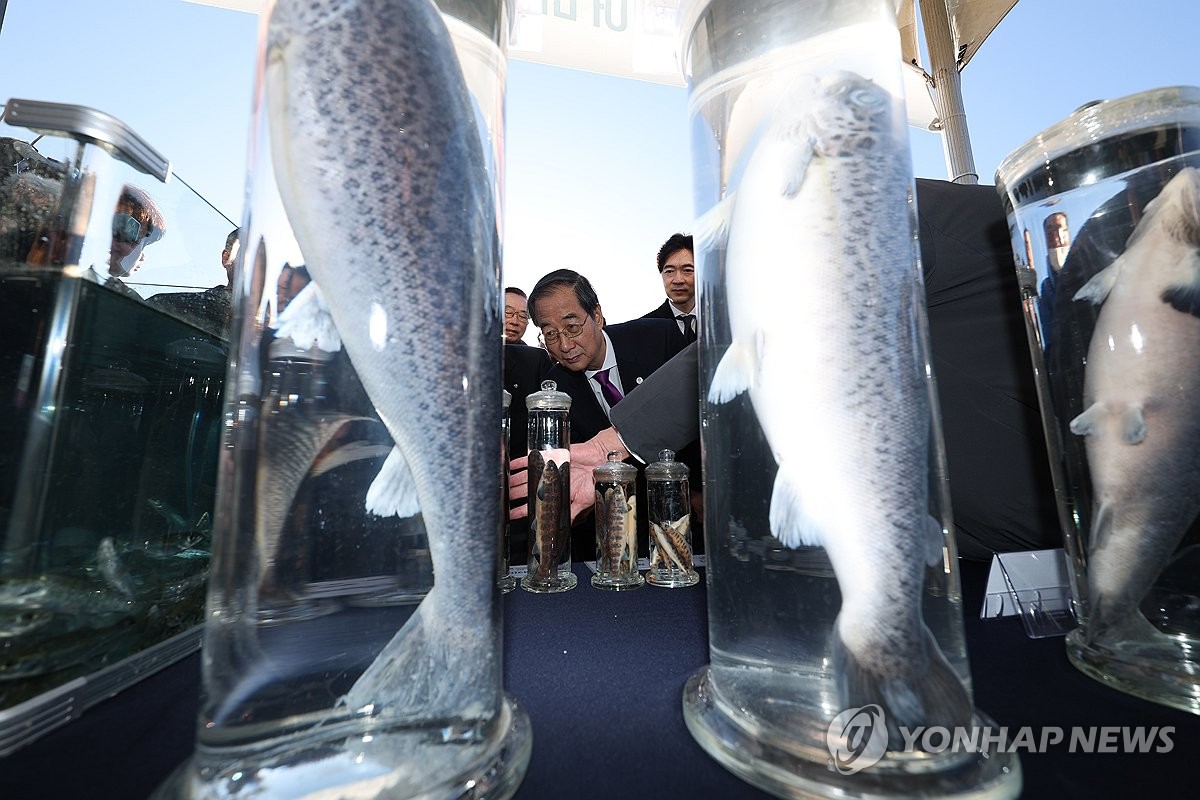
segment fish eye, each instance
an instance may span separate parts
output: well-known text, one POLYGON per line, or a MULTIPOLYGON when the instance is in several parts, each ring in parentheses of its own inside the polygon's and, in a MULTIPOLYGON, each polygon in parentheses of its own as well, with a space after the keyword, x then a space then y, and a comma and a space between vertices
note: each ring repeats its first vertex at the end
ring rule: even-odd
POLYGON ((879 95, 873 88, 863 88, 854 90, 850 93, 849 100, 856 105, 867 106, 873 106, 882 104, 882 100, 879 95))

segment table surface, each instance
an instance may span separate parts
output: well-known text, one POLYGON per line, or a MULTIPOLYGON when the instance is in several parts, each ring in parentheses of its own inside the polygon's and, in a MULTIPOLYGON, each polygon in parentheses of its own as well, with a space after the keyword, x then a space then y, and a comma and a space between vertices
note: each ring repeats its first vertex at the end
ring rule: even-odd
MULTIPOLYGON (((532 595, 519 590, 505 596, 505 684, 529 714, 534 734, 533 755, 517 799, 558 797, 760 798, 766 795, 733 776, 703 752, 684 727, 680 694, 685 680, 708 659, 704 584, 674 591, 650 587, 616 594, 591 588, 583 565, 576 566, 580 586, 561 595, 532 595)), ((1173 749, 1167 753, 1070 753, 1065 742, 1043 753, 1021 754, 1026 798, 1127 797, 1146 791, 1184 797, 1200 742, 1200 717, 1149 703, 1108 688, 1076 671, 1067 660, 1061 638, 1029 640, 1017 619, 979 620, 987 565, 963 561, 962 568, 965 626, 978 708, 1009 729, 1084 726, 1174 726, 1173 749)), ((145 798, 192 750, 200 684, 200 658, 194 654, 85 712, 82 717, 0 761, 0 799, 145 798)))

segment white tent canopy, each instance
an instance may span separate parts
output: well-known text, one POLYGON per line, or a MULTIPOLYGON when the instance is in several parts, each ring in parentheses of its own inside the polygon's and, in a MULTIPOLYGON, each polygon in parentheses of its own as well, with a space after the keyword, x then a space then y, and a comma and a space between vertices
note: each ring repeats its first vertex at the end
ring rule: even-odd
MULTIPOLYGON (((508 51, 510 58, 678 86, 684 84, 677 52, 679 39, 676 29, 680 8, 690 0, 513 0, 513 22, 508 51)), ((905 79, 909 125, 942 132, 950 178, 956 182, 977 182, 958 74, 1018 0, 897 0, 903 58, 908 67, 905 79), (923 32, 929 59, 922 58, 920 44, 923 32)), ((266 8, 268 0, 189 0, 196 3, 256 13, 266 8)))

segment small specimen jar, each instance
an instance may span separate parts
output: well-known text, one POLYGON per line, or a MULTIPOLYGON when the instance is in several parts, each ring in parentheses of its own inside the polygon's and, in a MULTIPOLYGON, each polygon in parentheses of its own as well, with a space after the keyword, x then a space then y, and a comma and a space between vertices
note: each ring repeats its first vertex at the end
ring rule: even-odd
POLYGON ((529 462, 528 486, 529 550, 527 575, 521 581, 522 588, 535 594, 567 591, 575 587, 577 580, 571 569, 570 524, 570 435, 569 412, 572 398, 557 389, 555 381, 543 381, 541 390, 527 396, 529 462))
POLYGON ((699 576, 693 566, 692 536, 690 526, 690 491, 688 466, 674 460, 674 452, 665 448, 658 455, 658 461, 647 466, 645 471, 647 484, 649 533, 649 551, 650 565, 645 579, 652 585, 671 588, 693 586, 699 581, 699 576))
POLYGON ((632 466, 622 463, 616 450, 607 453, 607 462, 593 470, 595 489, 596 572, 590 580, 594 587, 618 591, 642 587, 644 580, 637 568, 637 501, 636 486, 637 470, 632 466))

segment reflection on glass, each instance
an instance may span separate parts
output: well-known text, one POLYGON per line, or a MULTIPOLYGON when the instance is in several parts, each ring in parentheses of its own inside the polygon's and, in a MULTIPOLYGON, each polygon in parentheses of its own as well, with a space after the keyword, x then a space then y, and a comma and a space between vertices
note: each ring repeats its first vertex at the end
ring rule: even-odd
POLYGON ((1200 627, 1197 545, 1200 539, 1200 419, 1194 411, 1200 391, 1200 305, 1195 268, 1200 252, 1200 88, 1170 87, 1086 106, 1017 149, 1001 163, 996 179, 1013 229, 1044 230, 1044 237, 1034 237, 1030 266, 1036 271, 1038 297, 1024 302, 1048 449, 1071 573, 1078 628, 1067 636, 1067 654, 1077 667, 1111 687, 1199 714, 1196 681, 1200 627))
POLYGON ((19 747, 62 721, 43 710, 67 682, 83 679, 73 690, 79 707, 90 705, 197 647, 206 594, 228 332, 147 303, 170 284, 187 290, 208 276, 196 266, 212 255, 191 246, 223 240, 231 224, 181 181, 162 183, 114 156, 117 151, 74 139, 70 131, 34 137, 28 130, 0 125, 0 387, 0 477, 0 741, 19 747))

